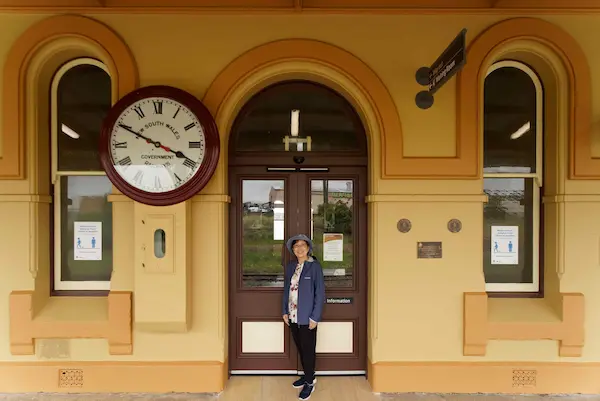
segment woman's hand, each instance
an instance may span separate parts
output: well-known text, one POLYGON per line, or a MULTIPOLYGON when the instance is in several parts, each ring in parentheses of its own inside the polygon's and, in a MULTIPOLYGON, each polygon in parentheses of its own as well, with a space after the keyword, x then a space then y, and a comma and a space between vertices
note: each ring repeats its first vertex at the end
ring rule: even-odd
POLYGON ((289 318, 288 314, 284 314, 283 317, 283 321, 284 319, 285 324, 289 326, 289 318))
POLYGON ((314 321, 309 319, 309 329, 312 330, 317 327, 317 322, 314 321))

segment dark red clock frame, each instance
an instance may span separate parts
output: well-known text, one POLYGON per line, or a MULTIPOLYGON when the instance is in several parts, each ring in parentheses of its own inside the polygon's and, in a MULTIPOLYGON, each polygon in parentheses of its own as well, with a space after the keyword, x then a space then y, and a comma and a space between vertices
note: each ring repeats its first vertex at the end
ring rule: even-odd
POLYGON ((202 102, 188 92, 174 87, 163 85, 154 85, 145 87, 132 91, 120 99, 110 110, 103 121, 100 137, 100 147, 99 151, 101 164, 111 182, 125 195, 138 202, 153 206, 167 206, 177 204, 189 199, 203 189, 212 177, 217 167, 220 151, 220 140, 217 127, 214 118, 202 102), (133 186, 123 179, 115 169, 110 149, 111 143, 111 134, 122 112, 136 102, 151 97, 164 97, 180 103, 188 107, 197 118, 202 127, 205 137, 205 155, 200 167, 194 176, 187 182, 178 188, 168 192, 154 193, 143 191, 133 186))

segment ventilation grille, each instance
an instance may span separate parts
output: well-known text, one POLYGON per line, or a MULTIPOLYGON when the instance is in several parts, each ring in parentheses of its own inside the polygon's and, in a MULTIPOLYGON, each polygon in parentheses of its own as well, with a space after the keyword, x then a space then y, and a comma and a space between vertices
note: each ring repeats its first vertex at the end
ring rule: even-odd
POLYGON ((535 387, 536 383, 537 371, 535 370, 513 370, 512 383, 513 387, 518 388, 531 387, 535 387))
POLYGON ((82 369, 59 369, 59 387, 64 388, 74 388, 72 387, 78 388, 83 387, 84 380, 83 371, 82 369))

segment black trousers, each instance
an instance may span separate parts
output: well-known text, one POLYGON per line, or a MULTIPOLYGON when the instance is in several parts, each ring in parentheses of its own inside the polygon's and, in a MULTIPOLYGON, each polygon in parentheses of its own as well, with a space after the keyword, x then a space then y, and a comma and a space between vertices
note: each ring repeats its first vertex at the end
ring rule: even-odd
POLYGON ((312 330, 310 330, 308 325, 299 325, 295 323, 290 323, 290 328, 292 336, 298 350, 304 372, 304 375, 307 383, 312 384, 315 374, 316 345, 317 327, 312 330))

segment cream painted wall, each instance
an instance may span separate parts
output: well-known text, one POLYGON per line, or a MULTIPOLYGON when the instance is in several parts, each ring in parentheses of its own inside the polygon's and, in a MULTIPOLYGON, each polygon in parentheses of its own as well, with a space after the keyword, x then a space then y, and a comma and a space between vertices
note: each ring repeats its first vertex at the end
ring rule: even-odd
MULTIPOLYGON (((453 156, 455 144, 455 79, 437 93, 434 107, 420 111, 414 104, 414 96, 422 88, 413 80, 416 69, 431 62, 461 28, 467 26, 469 41, 494 22, 508 17, 471 15, 463 16, 224 16, 91 15, 113 28, 130 47, 138 64, 141 85, 168 84, 182 88, 201 98, 216 75, 237 56, 255 46, 280 38, 311 38, 326 41, 352 52, 374 69, 392 94, 401 118, 406 156, 453 156)), ((379 203, 374 214, 377 265, 373 266, 376 290, 371 296, 374 301, 371 361, 442 360, 559 360, 556 341, 491 342, 485 358, 462 357, 462 294, 466 291, 482 291, 484 287, 481 260, 482 203, 478 202, 411 203, 395 201, 379 203), (415 247, 418 240, 444 241, 444 259, 421 261, 415 260, 415 247), (399 234, 394 224, 400 217, 410 217, 415 228, 407 235, 399 234), (446 221, 454 217, 463 220, 464 230, 460 235, 451 235, 445 228, 446 221)), ((218 204, 195 203, 193 210, 194 233, 193 276, 194 289, 192 330, 185 334, 158 334, 134 332, 134 355, 109 357, 105 340, 70 340, 70 359, 77 360, 223 360, 226 353, 219 329, 227 315, 213 307, 218 300, 215 268, 225 268, 219 261, 212 234, 220 223, 218 204)), ((581 361, 600 361, 600 296, 595 286, 599 279, 600 227, 589 223, 600 219, 600 203, 579 203, 566 205, 566 270, 561 283, 561 290, 583 292, 586 297, 586 347, 581 361)), ((7 299, 11 290, 32 289, 33 283, 28 268, 29 209, 25 203, 1 203, 0 208, 0 273, 0 360, 36 360, 36 356, 16 357, 9 353, 7 299)), ((600 54, 595 50, 600 36, 595 35, 600 16, 553 16, 547 18, 575 36, 587 55, 592 73, 594 106, 600 101, 600 54)), ((405 181, 381 180, 371 184, 372 194, 441 194, 476 195, 482 192, 482 181, 405 181)), ((10 45, 31 24, 45 15, 0 15, 0 61, 4 61, 10 45)), ((116 289, 132 290, 134 272, 126 270, 134 254, 122 254, 118 261, 125 268, 117 272, 116 289)), ((600 182, 568 182, 567 193, 600 194, 600 182)), ((29 182, 0 182, 0 201, 3 194, 31 193, 29 182)), ((594 154, 600 156, 600 107, 593 106, 594 154)), ((214 178, 203 193, 208 194, 228 193, 224 182, 214 178)), ((123 230, 116 235, 121 241, 131 241, 132 224, 122 223, 123 230)), ((131 203, 118 205, 122 214, 133 213, 131 203)))

